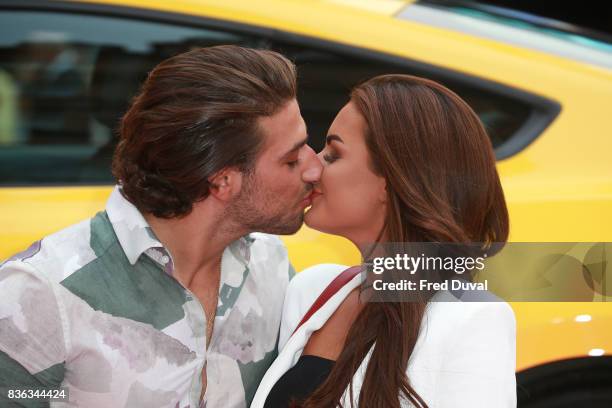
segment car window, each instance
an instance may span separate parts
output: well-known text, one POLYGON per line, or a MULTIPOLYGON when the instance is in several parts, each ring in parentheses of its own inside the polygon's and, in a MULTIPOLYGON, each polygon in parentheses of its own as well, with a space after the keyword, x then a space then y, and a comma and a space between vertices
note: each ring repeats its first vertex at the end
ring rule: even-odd
POLYGON ((317 151, 323 147, 327 129, 342 106, 347 103, 349 90, 355 85, 377 75, 390 74, 405 74, 421 76, 438 81, 460 95, 478 114, 488 132, 494 147, 500 147, 510 141, 529 119, 534 109, 528 103, 488 88, 484 85, 472 84, 428 68, 407 64, 403 61, 389 62, 370 54, 362 56, 324 51, 315 51, 313 48, 277 42, 272 47, 291 58, 299 67, 299 97, 302 114, 308 126, 309 135, 311 139, 310 143, 317 151))
POLYGON ((533 16, 516 13, 506 9, 467 2, 460 2, 433 0, 420 0, 406 6, 403 10, 396 15, 398 19, 410 21, 437 27, 523 48, 531 49, 608 69, 612 69, 612 45, 609 38, 601 39, 591 36, 589 31, 576 28, 570 25, 533 16))
MULTIPOLYGON (((534 107, 523 100, 481 85, 480 81, 467 81, 420 64, 407 64, 402 58, 386 59, 373 52, 357 52, 349 47, 330 49, 329 44, 293 36, 285 40, 280 32, 274 32, 274 38, 268 38, 265 33, 247 34, 235 30, 229 31, 105 16, 55 12, 15 11, 2 10, 0 14, 0 179, 0 185, 34 185, 111 183, 110 163, 117 137, 117 126, 131 99, 151 68, 164 59, 193 48, 223 44, 235 44, 252 47, 274 49, 286 55, 298 65, 300 106, 308 127, 310 145, 317 151, 322 148, 327 129, 338 111, 347 101, 349 90, 356 84, 379 74, 402 73, 423 76, 439 81, 459 94, 471 105, 483 121, 496 148, 505 149, 533 117, 534 107)), ((531 134, 537 134, 542 130, 531 127, 531 134)))
POLYGON ((192 48, 228 43, 256 47, 255 38, 218 31, 124 19, 52 12, 2 11, 0 17, 0 119, 0 184, 7 185, 107 183, 112 181, 110 170, 110 160, 116 140, 116 128, 120 117, 150 69, 164 59, 192 48))

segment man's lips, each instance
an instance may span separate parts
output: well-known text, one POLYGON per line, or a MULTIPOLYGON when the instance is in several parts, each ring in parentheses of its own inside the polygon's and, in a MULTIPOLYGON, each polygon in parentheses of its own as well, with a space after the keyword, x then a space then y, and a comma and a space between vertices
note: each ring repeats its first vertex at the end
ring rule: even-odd
POLYGON ((303 200, 301 201, 302 205, 309 206, 312 204, 312 200, 316 197, 320 195, 321 195, 321 193, 317 191, 313 190, 308 194, 307 194, 303 200))
POLYGON ((319 196, 323 194, 321 192, 316 190, 312 190, 309 196, 307 197, 311 200, 309 201, 315 200, 313 199, 319 196))

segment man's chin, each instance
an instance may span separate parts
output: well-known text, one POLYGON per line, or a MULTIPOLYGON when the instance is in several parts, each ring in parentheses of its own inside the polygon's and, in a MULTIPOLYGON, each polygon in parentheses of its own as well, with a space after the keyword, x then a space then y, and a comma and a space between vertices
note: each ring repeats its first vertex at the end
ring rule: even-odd
POLYGON ((304 215, 305 214, 301 213, 292 220, 288 220, 284 222, 273 225, 268 225, 264 228, 260 229, 261 232, 278 235, 292 235, 297 233, 302 226, 304 222, 304 215))

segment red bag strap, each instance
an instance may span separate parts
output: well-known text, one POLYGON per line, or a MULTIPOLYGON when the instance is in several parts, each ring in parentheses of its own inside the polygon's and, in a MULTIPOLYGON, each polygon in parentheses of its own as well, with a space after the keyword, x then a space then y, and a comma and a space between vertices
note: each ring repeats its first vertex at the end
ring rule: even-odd
POLYGON ((292 334, 292 335, 305 323, 309 320, 311 316, 315 313, 334 295, 343 287, 353 279, 361 270, 361 266, 355 266, 348 268, 338 275, 324 290, 318 297, 311 306, 297 326, 292 334))

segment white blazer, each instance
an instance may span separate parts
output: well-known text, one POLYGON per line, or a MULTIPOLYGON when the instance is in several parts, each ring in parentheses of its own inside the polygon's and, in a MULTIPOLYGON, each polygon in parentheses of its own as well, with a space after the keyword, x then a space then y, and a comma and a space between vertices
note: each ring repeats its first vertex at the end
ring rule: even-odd
MULTIPOLYGON (((516 406, 515 351, 516 333, 514 313, 506 302, 462 302, 448 292, 439 292, 427 306, 417 343, 408 363, 407 376, 413 388, 431 408, 507 408, 516 406)), ((296 364, 311 334, 322 327, 351 291, 361 284, 362 274, 356 276, 333 296, 305 323, 292 335, 297 326, 314 301, 333 279, 348 267, 334 264, 322 264, 307 269, 295 276, 288 286, 284 303, 279 342, 279 354, 263 378, 251 404, 251 408, 262 408, 270 391, 283 374, 296 364)), ((358 398, 371 352, 370 351, 353 377, 354 406, 358 407, 358 398)), ((343 406, 350 407, 348 388, 343 397, 343 406)), ((408 400, 402 400, 402 407, 414 407, 408 400)))

